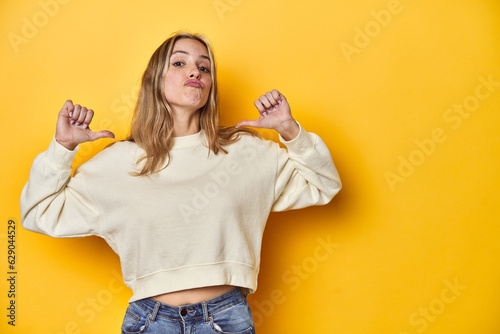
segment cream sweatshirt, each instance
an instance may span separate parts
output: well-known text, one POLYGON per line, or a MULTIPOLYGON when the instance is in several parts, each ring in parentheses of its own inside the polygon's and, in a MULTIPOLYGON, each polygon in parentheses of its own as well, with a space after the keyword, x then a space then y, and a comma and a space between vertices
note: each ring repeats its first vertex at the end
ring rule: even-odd
POLYGON ((252 294, 257 288, 262 236, 270 212, 287 210, 328 203, 341 188, 341 182, 328 150, 321 138, 300 128, 299 136, 289 141, 281 140, 288 149, 280 148, 277 143, 243 134, 240 140, 225 147, 229 153, 220 152, 216 155, 207 149, 203 131, 193 135, 175 138, 168 167, 151 176, 133 176, 129 173, 140 169, 135 163, 144 152, 136 143, 125 141, 117 142, 77 168, 73 177, 71 164, 79 147, 70 152, 53 139, 47 150, 36 157, 21 196, 21 222, 25 229, 54 237, 83 237, 92 235, 102 237, 119 256, 125 284, 134 291, 130 302, 160 294, 191 288, 225 284, 249 288, 252 294))

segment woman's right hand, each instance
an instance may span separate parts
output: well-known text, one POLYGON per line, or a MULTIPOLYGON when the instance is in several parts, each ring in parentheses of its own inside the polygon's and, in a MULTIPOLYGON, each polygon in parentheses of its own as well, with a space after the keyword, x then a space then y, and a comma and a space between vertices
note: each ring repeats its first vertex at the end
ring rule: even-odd
POLYGON ((116 138, 112 132, 105 130, 97 132, 90 131, 89 124, 91 123, 94 113, 92 109, 88 109, 79 105, 73 105, 72 100, 67 100, 58 115, 55 138, 57 142, 65 147, 69 150, 74 150, 78 144, 89 141, 93 141, 102 138, 116 138))

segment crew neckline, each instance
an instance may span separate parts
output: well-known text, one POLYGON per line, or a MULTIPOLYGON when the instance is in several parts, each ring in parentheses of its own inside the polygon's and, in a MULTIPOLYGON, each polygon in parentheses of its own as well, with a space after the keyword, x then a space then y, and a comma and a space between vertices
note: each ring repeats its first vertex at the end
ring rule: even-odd
POLYGON ((202 144, 202 137, 203 130, 200 130, 200 131, 194 134, 185 136, 176 137, 172 137, 173 141, 172 149, 189 147, 193 146, 197 146, 201 144, 202 144))

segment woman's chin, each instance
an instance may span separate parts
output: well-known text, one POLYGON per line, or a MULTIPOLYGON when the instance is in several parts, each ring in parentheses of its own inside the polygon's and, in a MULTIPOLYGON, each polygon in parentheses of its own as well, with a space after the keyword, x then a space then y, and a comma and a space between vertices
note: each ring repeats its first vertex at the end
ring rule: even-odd
POLYGON ((196 111, 204 107, 207 102, 208 101, 204 101, 199 97, 194 97, 190 98, 186 98, 181 101, 167 101, 171 106, 175 106, 174 105, 183 109, 191 109, 194 111, 196 111))
POLYGON ((203 107, 206 103, 206 101, 202 101, 201 99, 194 99, 190 101, 186 104, 196 109, 197 110, 203 107))

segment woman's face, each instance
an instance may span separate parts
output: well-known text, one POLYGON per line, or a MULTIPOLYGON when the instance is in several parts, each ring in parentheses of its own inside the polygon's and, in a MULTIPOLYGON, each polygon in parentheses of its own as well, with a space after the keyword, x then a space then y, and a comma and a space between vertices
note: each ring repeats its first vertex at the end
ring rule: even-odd
POLYGON ((184 38, 176 41, 174 45, 164 80, 165 98, 173 110, 197 110, 203 107, 207 102, 212 83, 211 76, 211 67, 210 60, 207 49, 202 43, 196 40, 184 38))

